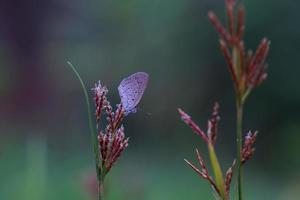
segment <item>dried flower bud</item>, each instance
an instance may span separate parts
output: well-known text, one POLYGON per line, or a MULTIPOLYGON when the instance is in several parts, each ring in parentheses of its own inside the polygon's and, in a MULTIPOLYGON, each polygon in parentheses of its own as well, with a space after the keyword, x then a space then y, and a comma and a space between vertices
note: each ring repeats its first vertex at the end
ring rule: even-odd
POLYGON ((220 46, 223 53, 233 80, 234 86, 236 90, 238 97, 241 101, 244 101, 252 89, 260 85, 267 77, 265 60, 268 54, 270 42, 265 37, 261 42, 258 47, 254 55, 245 53, 245 46, 243 40, 244 31, 245 27, 245 10, 243 6, 239 6, 237 9, 237 15, 235 15, 235 11, 237 3, 237 0, 225 0, 228 23, 228 28, 226 29, 222 24, 218 18, 213 12, 209 12, 208 16, 213 25, 216 29, 220 36, 220 46))
POLYGON ((105 173, 108 173, 111 168, 115 163, 118 159, 123 151, 127 148, 128 144, 128 139, 129 138, 125 139, 124 129, 125 128, 121 127, 114 134, 111 132, 106 132, 106 135, 101 132, 100 132, 98 137, 99 143, 99 149, 102 162, 101 167, 101 169, 105 169, 105 173))
POLYGON ((231 167, 227 170, 226 175, 226 180, 225 187, 227 195, 229 195, 230 189, 230 185, 232 180, 233 174, 233 169, 236 163, 236 160, 234 160, 231 167))
POLYGON ((241 40, 244 34, 245 26, 245 8, 243 6, 239 6, 237 16, 237 38, 239 38, 241 40))
POLYGON ((96 116, 96 121, 99 122, 101 117, 101 113, 104 108, 105 107, 107 103, 106 96, 108 92, 108 91, 106 87, 101 85, 100 81, 97 81, 99 82, 95 84, 95 88, 91 89, 94 91, 94 100, 96 108, 95 114, 96 116))
POLYGON ((207 136, 199 127, 191 118, 188 114, 186 114, 183 110, 179 108, 178 111, 181 116, 181 119, 198 135, 206 142, 208 142, 208 138, 207 136))
MULTIPOLYGON (((120 156, 123 151, 127 148, 128 144, 128 138, 125 138, 124 128, 121 124, 124 117, 124 109, 121 104, 117 105, 116 111, 114 112, 110 102, 106 99, 107 91, 106 87, 101 86, 100 80, 93 89, 94 93, 94 97, 96 108, 96 115, 97 123, 99 123, 101 115, 101 110, 105 109, 107 123, 105 131, 99 130, 98 138, 99 154, 99 158, 101 162, 100 162, 98 167, 102 176, 104 176, 109 172, 111 168, 116 162, 120 156)), ((97 127, 99 129, 101 128, 98 125, 97 127)))
POLYGON ((253 147, 254 144, 257 136, 258 132, 256 132, 252 133, 250 130, 245 138, 244 144, 243 147, 241 154, 242 154, 242 159, 241 163, 244 164, 253 156, 255 149, 253 147))
POLYGON ((225 41, 221 39, 220 40, 220 45, 221 51, 222 51, 225 58, 226 63, 227 61, 228 68, 230 73, 235 86, 236 87, 238 87, 238 82, 239 84, 238 78, 236 72, 236 70, 234 68, 231 55, 229 51, 225 41))
POLYGON ((226 8, 228 20, 228 29, 232 37, 234 34, 234 14, 233 12, 235 4, 235 1, 231 0, 227 0, 226 3, 226 8))
POLYGON ((230 42, 232 39, 231 35, 230 35, 226 29, 221 23, 218 18, 215 14, 215 13, 210 11, 208 14, 208 16, 210 20, 216 29, 219 34, 220 34, 221 38, 225 40, 226 42, 230 42))
POLYGON ((267 56, 268 55, 270 42, 265 38, 264 38, 259 45, 255 53, 251 58, 248 65, 247 70, 247 83, 250 89, 251 88, 256 87, 261 84, 262 81, 266 79, 267 75, 266 71, 266 67, 265 60, 267 56))
POLYGON ((208 122, 208 128, 207 133, 209 140, 212 144, 215 144, 217 136, 218 126, 218 121, 220 120, 219 111, 219 104, 217 103, 216 102, 213 108, 213 111, 211 119, 208 122))

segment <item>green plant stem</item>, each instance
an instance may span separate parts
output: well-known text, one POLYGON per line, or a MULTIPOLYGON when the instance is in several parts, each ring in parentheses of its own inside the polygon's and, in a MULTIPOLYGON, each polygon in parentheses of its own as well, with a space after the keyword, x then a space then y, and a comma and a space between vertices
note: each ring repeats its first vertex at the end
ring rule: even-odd
POLYGON ((242 130, 243 112, 243 102, 242 102, 239 100, 237 100, 237 156, 238 164, 237 162, 238 178, 238 199, 241 200, 243 199, 242 186, 242 171, 242 163, 241 165, 242 157, 241 153, 242 151, 242 130))
POLYGON ((103 200, 104 198, 103 197, 104 187, 103 180, 100 180, 98 183, 98 200, 103 200))
POLYGON ((100 172, 98 167, 99 165, 99 150, 97 140, 97 133, 94 128, 92 120, 92 115, 90 101, 86 87, 83 81, 83 80, 78 72, 71 62, 68 61, 67 63, 74 73, 78 79, 82 87, 84 94, 87 107, 88 116, 88 120, 91 137, 91 139, 93 146, 93 150, 95 158, 95 164, 98 182, 100 187, 100 183, 101 185, 101 191, 99 186, 99 199, 103 200, 102 195, 103 197, 103 183, 100 172))
POLYGON ((242 186, 242 178, 243 178, 241 161, 242 159, 242 154, 241 156, 242 148, 242 132, 243 112, 243 105, 245 100, 248 95, 247 92, 244 96, 245 91, 244 90, 244 86, 243 81, 241 81, 242 66, 241 59, 238 47, 237 46, 233 46, 232 51, 232 55, 233 65, 235 69, 239 82, 237 84, 235 88, 236 92, 236 107, 237 121, 236 125, 237 137, 237 156, 238 164, 237 162, 238 179, 238 183, 237 181, 238 187, 238 199, 241 200, 243 199, 242 186))

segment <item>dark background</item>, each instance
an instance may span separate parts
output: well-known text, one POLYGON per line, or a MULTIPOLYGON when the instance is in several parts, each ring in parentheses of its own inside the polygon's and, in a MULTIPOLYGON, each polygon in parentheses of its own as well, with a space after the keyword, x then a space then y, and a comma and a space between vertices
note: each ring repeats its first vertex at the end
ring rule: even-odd
MULTIPOLYGON (((85 186, 86 178, 93 170, 93 160, 84 99, 79 83, 65 61, 70 60, 75 65, 90 89, 99 78, 109 89, 109 96, 113 105, 119 102, 117 87, 121 79, 136 71, 144 71, 150 74, 149 85, 139 106, 142 110, 125 118, 126 135, 130 137, 130 145, 107 178, 106 189, 107 199, 154 200, 213 199, 210 186, 185 165, 183 158, 195 160, 194 148, 198 147, 207 159, 206 145, 180 119, 176 108, 181 107, 187 112, 205 129, 214 102, 218 101, 221 106, 221 118, 217 150, 223 170, 227 169, 235 155, 235 112, 234 95, 230 77, 218 45, 218 36, 207 18, 207 12, 212 9, 224 20, 224 2, 220 0, 108 0, 73 1, 61 0, 0 0, 0 200, 89 199, 90 195, 85 186)), ((300 188, 300 122, 299 62, 300 44, 299 12, 300 2, 291 0, 282 1, 266 0, 244 0, 247 12, 246 47, 254 49, 264 35, 272 41, 269 59, 269 78, 250 97, 246 105, 244 130, 260 130, 255 155, 245 168, 245 196, 249 199, 261 200, 272 199, 298 199, 300 188)))

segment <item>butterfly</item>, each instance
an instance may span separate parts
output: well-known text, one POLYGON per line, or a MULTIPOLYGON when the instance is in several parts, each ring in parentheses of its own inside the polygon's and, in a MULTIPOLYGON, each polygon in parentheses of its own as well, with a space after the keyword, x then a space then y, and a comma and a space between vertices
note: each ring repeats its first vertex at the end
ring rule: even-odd
POLYGON ((147 73, 143 72, 137 72, 127 77, 122 80, 118 87, 119 95, 121 99, 121 103, 123 106, 125 110, 125 115, 127 115, 130 113, 134 113, 137 111, 136 107, 140 101, 147 86, 149 80, 149 76, 147 73))

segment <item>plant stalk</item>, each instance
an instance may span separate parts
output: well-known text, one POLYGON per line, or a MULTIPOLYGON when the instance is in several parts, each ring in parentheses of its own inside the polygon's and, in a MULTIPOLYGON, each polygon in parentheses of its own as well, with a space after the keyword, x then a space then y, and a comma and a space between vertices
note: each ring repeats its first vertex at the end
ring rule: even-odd
POLYGON ((83 90, 87 107, 88 119, 89 127, 91 136, 91 140, 93 147, 93 151, 95 159, 95 164, 97 176, 98 184, 99 184, 99 188, 98 192, 99 200, 103 200, 103 180, 102 175, 100 171, 98 166, 99 164, 99 150, 97 140, 97 133, 95 129, 94 128, 92 120, 92 115, 90 101, 88 93, 85 85, 83 80, 78 72, 71 62, 68 61, 67 63, 74 73, 79 81, 83 90))
POLYGON ((239 80, 235 88, 236 92, 236 113, 237 121, 236 125, 237 137, 237 156, 238 164, 237 162, 238 180, 237 182, 238 186, 238 200, 242 200, 243 199, 242 186, 242 180, 243 176, 242 171, 242 163, 241 165, 242 157, 241 153, 242 151, 242 141, 243 143, 242 135, 243 111, 243 106, 247 95, 244 97, 245 90, 242 78, 242 66, 241 59, 238 47, 237 46, 233 46, 232 51, 232 55, 233 65, 235 69, 238 80, 239 80))
POLYGON ((243 113, 243 103, 239 100, 237 100, 237 138, 237 156, 238 164, 237 162, 238 178, 238 199, 241 200, 243 199, 242 186, 243 176, 242 171, 243 173, 242 166, 241 162, 242 160, 242 154, 241 156, 242 148, 242 131, 243 113))
POLYGON ((82 87, 84 94, 87 107, 88 116, 88 120, 91 137, 91 139, 93 146, 93 152, 94 152, 96 168, 98 180, 99 180, 99 172, 98 168, 99 160, 99 153, 97 141, 97 133, 94 128, 92 120, 92 115, 90 102, 86 87, 83 80, 78 72, 72 63, 68 61, 67 63, 74 73, 78 79, 82 87))
POLYGON ((103 181, 100 180, 98 183, 98 200, 103 200, 104 198, 103 199, 104 186, 103 181))

